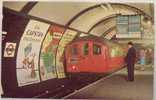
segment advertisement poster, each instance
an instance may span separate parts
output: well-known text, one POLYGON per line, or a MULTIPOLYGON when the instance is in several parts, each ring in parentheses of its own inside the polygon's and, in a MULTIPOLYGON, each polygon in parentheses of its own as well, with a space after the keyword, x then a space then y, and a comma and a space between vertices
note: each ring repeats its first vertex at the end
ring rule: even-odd
POLYGON ((18 86, 22 86, 35 83, 40 82, 39 73, 39 59, 40 53, 41 43, 43 40, 47 32, 50 25, 48 24, 43 23, 38 21, 32 20, 30 20, 26 28, 20 41, 16 62, 16 68, 17 76, 18 86))
POLYGON ((65 46, 70 42, 73 40, 77 33, 77 32, 71 30, 67 30, 64 34, 59 44, 58 50, 57 54, 56 59, 57 73, 59 78, 61 78, 65 77, 64 72, 64 63, 63 65, 64 61, 64 54, 63 56, 65 46))
MULTIPOLYGON (((57 71, 58 69, 56 67, 56 59, 55 61, 56 56, 57 48, 60 40, 63 34, 64 30, 65 29, 57 26, 54 26, 52 25, 49 30, 43 42, 42 49, 41 48, 40 64, 40 70, 41 78, 42 80, 46 80, 54 78, 58 78, 57 75, 57 71)), ((61 68, 60 70, 62 70, 61 68)))

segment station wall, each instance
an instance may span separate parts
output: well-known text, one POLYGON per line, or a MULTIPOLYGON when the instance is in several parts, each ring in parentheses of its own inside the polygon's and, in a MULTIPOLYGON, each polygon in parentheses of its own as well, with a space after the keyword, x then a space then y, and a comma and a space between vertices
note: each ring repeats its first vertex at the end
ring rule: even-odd
POLYGON ((3 11, 3 32, 5 32, 8 34, 3 35, 2 48, 2 87, 4 92, 3 97, 31 97, 35 96, 39 94, 46 93, 47 91, 54 90, 54 92, 56 88, 59 88, 64 84, 68 83, 69 80, 66 78, 66 74, 64 70, 63 59, 64 49, 67 44, 74 39, 74 38, 77 34, 77 32, 73 30, 50 23, 47 23, 37 19, 27 17, 27 16, 11 10, 4 8, 3 11))

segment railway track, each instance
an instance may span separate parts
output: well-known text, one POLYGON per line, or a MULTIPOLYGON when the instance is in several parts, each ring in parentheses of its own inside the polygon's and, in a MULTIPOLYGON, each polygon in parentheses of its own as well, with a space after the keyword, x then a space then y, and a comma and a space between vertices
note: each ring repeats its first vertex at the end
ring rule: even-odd
POLYGON ((49 91, 45 91, 45 92, 33 97, 34 98, 51 98, 55 99, 64 98, 68 97, 68 95, 72 94, 87 86, 92 84, 101 79, 106 78, 113 75, 113 73, 114 73, 122 69, 124 68, 122 68, 120 69, 119 69, 113 72, 108 74, 99 75, 95 76, 97 75, 88 74, 88 75, 81 77, 83 76, 78 76, 70 77, 68 82, 65 84, 63 84, 59 87, 54 90, 49 91))

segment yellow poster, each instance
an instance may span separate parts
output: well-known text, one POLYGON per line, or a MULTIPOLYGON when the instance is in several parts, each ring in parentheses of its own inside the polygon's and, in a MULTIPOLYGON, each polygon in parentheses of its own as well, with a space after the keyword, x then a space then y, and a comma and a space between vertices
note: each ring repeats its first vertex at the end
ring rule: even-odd
POLYGON ((65 77, 64 70, 64 56, 63 52, 64 54, 64 49, 67 44, 73 40, 77 33, 77 32, 71 30, 67 30, 64 34, 59 44, 57 52, 56 60, 56 64, 57 68, 56 66, 57 70, 58 78, 62 78, 65 77))

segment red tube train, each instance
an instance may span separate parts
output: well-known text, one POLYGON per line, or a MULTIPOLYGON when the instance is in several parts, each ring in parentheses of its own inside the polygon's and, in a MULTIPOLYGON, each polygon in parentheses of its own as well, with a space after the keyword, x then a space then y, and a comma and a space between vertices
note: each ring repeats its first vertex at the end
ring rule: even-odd
POLYGON ((120 45, 116 43, 112 42, 108 40, 105 40, 101 38, 92 36, 86 36, 88 37, 84 37, 73 40, 71 43, 66 46, 65 51, 65 68, 67 73, 88 73, 108 73, 118 69, 124 66, 124 59, 126 52, 126 50, 120 45))

